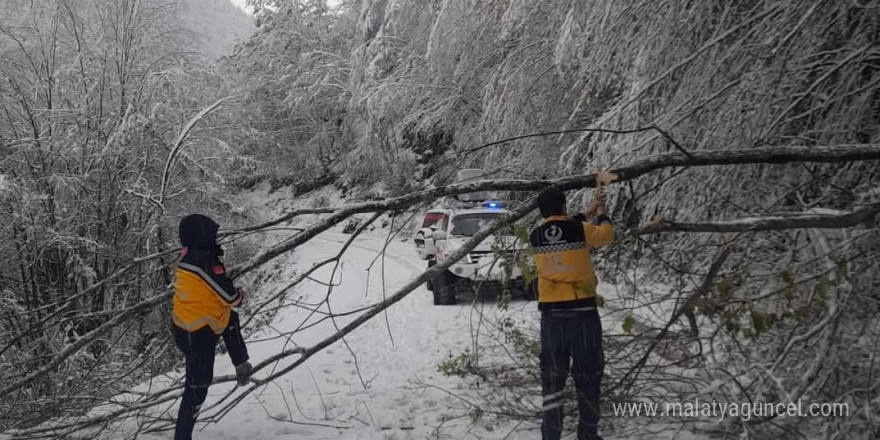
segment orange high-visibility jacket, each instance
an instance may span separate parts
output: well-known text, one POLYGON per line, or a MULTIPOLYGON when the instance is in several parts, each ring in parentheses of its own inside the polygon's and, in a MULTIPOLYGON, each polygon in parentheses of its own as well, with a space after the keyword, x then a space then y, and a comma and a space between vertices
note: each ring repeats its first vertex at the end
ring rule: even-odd
POLYGON ((208 325, 215 334, 220 335, 229 323, 230 310, 241 302, 241 297, 226 274, 225 268, 214 253, 201 249, 184 247, 175 268, 174 295, 172 303, 174 325, 189 332, 194 332, 208 325))
POLYGON ((614 237, 612 226, 608 217, 600 214, 595 225, 581 220, 584 217, 572 218, 564 216, 550 216, 538 227, 531 232, 530 239, 537 270, 539 310, 595 307, 597 279, 591 264, 591 249, 611 244, 614 237))

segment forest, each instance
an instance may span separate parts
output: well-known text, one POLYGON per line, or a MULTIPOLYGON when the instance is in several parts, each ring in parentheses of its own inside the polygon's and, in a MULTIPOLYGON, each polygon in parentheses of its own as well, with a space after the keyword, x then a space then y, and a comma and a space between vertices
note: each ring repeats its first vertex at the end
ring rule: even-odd
MULTIPOLYGON (((618 175, 605 191, 616 240, 594 255, 604 325, 603 436, 615 438, 868 439, 880 436, 880 230, 880 1, 874 0, 564 0, 247 0, 249 16, 225 0, 0 0, 0 439, 83 438, 159 438, 173 428, 182 362, 168 325, 179 220, 198 211, 217 218, 231 278, 248 293, 241 308, 246 336, 257 346, 252 383, 210 395, 200 417, 209 433, 261 413, 266 422, 290 426, 290 438, 371 438, 537 438, 541 409, 536 305, 506 299, 458 304, 444 319, 463 323, 437 351, 411 349, 424 373, 386 386, 420 388, 424 399, 406 395, 413 414, 429 401, 455 402, 403 422, 370 420, 359 407, 327 404, 336 394, 302 397, 313 406, 291 410, 295 396, 324 383, 318 366, 335 361, 354 364, 350 400, 381 387, 388 373, 371 385, 369 343, 382 340, 403 351, 409 327, 412 313, 435 314, 423 286, 504 227, 519 236, 538 223, 536 192, 551 185, 567 191, 571 211, 589 202, 602 169, 618 175), (443 197, 491 190, 508 203, 507 215, 478 232, 445 262, 386 281, 385 260, 415 260, 408 249, 421 214, 443 197), (846 417, 659 418, 613 417, 613 403, 696 400, 726 402, 832 402, 848 405, 846 417), (370 268, 362 286, 333 291, 362 266, 370 268), (461 169, 482 169, 481 179, 461 184, 452 177, 461 169), (259 397, 271 391, 286 408, 280 417, 259 397), (330 307, 348 292, 359 297, 350 307, 330 307), (326 431, 295 431, 316 424, 326 431), (449 411, 442 421, 426 414, 449 411), (339 242, 329 255, 328 236, 339 242)), ((370 407, 377 414, 405 411, 374 395, 370 407)), ((383 351, 376 368, 393 369, 396 361, 383 351)), ((214 383, 231 385, 235 378, 219 371, 214 383)))

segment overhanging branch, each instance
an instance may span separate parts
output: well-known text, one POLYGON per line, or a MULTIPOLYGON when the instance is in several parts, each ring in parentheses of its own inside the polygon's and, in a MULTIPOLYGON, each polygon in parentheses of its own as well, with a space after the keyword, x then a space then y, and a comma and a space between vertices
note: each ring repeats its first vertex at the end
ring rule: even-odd
POLYGON ((672 221, 662 220, 628 231, 633 235, 644 235, 665 232, 696 232, 729 233, 752 231, 815 228, 832 229, 853 227, 861 224, 870 224, 880 211, 880 203, 870 205, 865 208, 843 214, 799 214, 787 216, 776 216, 749 218, 728 221, 695 223, 681 223, 672 221))
MULTIPOLYGON (((570 190, 595 186, 596 172, 559 179, 524 180, 512 179, 468 182, 429 189, 382 201, 372 201, 347 205, 339 208, 309 209, 301 212, 311 214, 326 213, 330 216, 306 229, 289 240, 267 249, 241 265, 231 268, 230 273, 236 278, 291 250, 354 214, 401 209, 423 202, 433 201, 440 197, 482 191, 538 191, 550 186, 555 186, 563 190, 570 190)), ((615 183, 629 181, 656 170, 673 167, 692 167, 764 163, 773 164, 801 162, 834 163, 873 160, 880 160, 880 144, 851 144, 847 145, 809 147, 801 146, 765 147, 735 150, 691 150, 689 156, 676 152, 653 155, 616 169, 608 170, 619 175, 615 183)), ((299 215, 300 211, 292 211, 281 217, 287 220, 299 215)), ((284 220, 274 220, 264 225, 274 225, 284 220)))

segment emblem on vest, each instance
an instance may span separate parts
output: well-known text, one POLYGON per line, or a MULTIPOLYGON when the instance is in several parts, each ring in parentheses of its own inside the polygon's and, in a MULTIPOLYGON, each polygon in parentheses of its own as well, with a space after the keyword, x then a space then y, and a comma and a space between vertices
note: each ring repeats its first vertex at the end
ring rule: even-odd
POLYGON ((563 232, 556 224, 552 225, 544 231, 544 238, 547 242, 551 243, 555 243, 559 242, 562 238, 563 232))

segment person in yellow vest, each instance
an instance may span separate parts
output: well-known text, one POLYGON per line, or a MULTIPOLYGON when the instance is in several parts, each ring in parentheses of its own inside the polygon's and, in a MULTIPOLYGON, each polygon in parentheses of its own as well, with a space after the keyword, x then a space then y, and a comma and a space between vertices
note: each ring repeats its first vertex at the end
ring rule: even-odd
POLYGON ((174 272, 174 294, 172 302, 173 331, 176 344, 185 356, 185 385, 175 430, 175 440, 190 440, 199 409, 205 400, 208 388, 212 384, 215 350, 218 340, 222 338, 235 368, 238 384, 243 386, 248 383, 252 368, 241 332, 238 315, 232 308, 242 301, 242 292, 235 288, 219 258, 224 252, 217 242, 218 224, 208 217, 200 214, 193 214, 182 219, 179 225, 179 237, 182 246, 174 272))
POLYGON ((604 355, 602 347, 602 329, 596 301, 597 279, 592 267, 591 254, 593 249, 610 244, 614 236, 610 219, 606 216, 602 188, 595 189, 593 201, 583 213, 569 218, 566 213, 566 196, 561 190, 550 188, 539 193, 537 201, 544 222, 531 232, 530 239, 536 265, 539 308, 541 312, 541 347, 540 362, 543 399, 542 416, 542 440, 557 440, 561 439, 563 418, 562 397, 569 371, 575 382, 579 417, 577 432, 577 440, 601 440, 598 434, 600 385, 604 367, 604 355))

